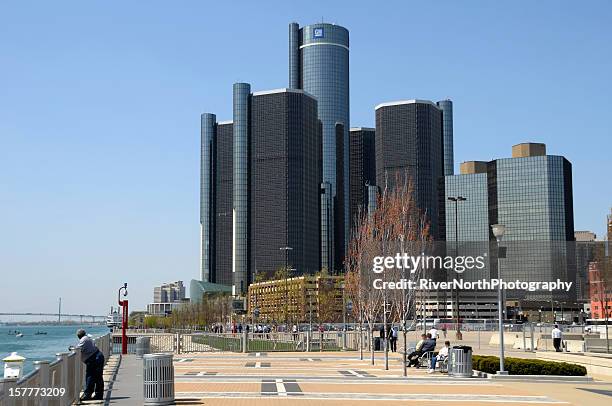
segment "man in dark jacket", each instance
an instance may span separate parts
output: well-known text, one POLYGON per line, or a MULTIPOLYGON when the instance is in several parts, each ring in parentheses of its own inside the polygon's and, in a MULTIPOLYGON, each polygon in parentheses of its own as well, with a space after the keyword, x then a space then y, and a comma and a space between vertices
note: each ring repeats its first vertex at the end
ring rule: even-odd
POLYGON ((436 346, 436 340, 432 338, 432 337, 431 333, 429 333, 425 336, 427 337, 421 348, 421 354, 423 354, 430 351, 434 351, 436 346))
POLYGON ((81 361, 85 363, 86 367, 86 383, 84 392, 80 399, 81 401, 94 400, 103 400, 104 390, 103 370, 105 359, 103 354, 96 346, 92 339, 86 334, 85 330, 80 329, 76 332, 79 339, 79 343, 76 347, 81 349, 81 361), (92 399, 92 397, 95 391, 95 395, 92 399))

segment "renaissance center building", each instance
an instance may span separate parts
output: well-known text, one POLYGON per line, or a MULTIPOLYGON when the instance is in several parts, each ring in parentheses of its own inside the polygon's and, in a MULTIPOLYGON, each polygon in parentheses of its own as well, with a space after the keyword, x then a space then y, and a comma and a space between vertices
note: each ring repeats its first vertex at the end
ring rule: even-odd
POLYGON ((287 266, 297 275, 313 274, 320 269, 319 202, 321 175, 321 128, 317 113, 317 99, 300 89, 280 89, 252 92, 249 83, 236 83, 233 87, 233 121, 219 122, 213 113, 204 113, 201 118, 201 228, 202 238, 201 281, 192 281, 191 296, 197 300, 205 293, 224 291, 228 286, 235 297, 243 297, 257 272, 271 276, 280 268, 287 266), (282 247, 291 247, 286 252, 282 247))
POLYGON ((349 33, 347 29, 338 25, 325 23, 315 24, 302 27, 293 22, 289 26, 289 88, 301 89, 317 98, 318 104, 318 117, 322 124, 322 173, 321 196, 321 267, 330 270, 338 270, 342 268, 347 242, 349 222, 349 118, 349 33))

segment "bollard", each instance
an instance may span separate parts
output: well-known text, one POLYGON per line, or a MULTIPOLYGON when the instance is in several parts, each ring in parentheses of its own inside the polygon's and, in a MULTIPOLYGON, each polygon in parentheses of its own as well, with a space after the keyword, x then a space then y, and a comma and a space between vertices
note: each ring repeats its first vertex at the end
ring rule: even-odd
MULTIPOLYGON (((39 386, 41 388, 50 388, 50 375, 49 366, 50 362, 45 360, 43 361, 36 361, 33 363, 35 367, 38 371, 39 379, 40 379, 39 386)), ((45 396, 41 396, 37 399, 39 406, 48 406, 49 398, 45 396)))
POLYGON ((248 333, 245 328, 242 334, 242 351, 243 353, 247 353, 248 351, 248 333))
POLYGON ((175 399, 174 388, 174 377, 173 354, 144 354, 143 359, 144 405, 168 405, 173 404, 175 399))

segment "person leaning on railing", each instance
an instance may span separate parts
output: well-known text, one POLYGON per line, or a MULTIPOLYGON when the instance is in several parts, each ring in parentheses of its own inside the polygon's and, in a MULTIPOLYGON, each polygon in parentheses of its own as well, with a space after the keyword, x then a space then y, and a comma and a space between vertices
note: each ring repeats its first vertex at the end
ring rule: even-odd
POLYGON ((93 340, 87 335, 85 330, 79 329, 76 334, 79 339, 79 342, 77 346, 81 351, 81 360, 86 366, 86 384, 84 392, 80 399, 81 401, 94 400, 103 400, 104 390, 103 370, 105 361, 104 355, 102 353, 96 346, 93 340))

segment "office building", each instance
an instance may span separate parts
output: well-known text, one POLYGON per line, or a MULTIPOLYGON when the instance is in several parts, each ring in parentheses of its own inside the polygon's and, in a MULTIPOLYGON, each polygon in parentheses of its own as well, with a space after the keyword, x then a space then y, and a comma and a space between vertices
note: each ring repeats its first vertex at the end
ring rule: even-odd
POLYGON ((254 272, 273 273, 286 263, 300 273, 314 273, 320 269, 320 235, 321 127, 318 119, 316 99, 301 89, 283 89, 252 93, 248 83, 236 83, 234 88, 233 121, 217 123, 214 114, 202 115, 202 187, 209 190, 201 190, 202 267, 200 284, 192 282, 192 289, 200 296, 208 290, 220 290, 213 284, 232 286, 232 294, 243 297, 254 272), (290 247, 286 259, 281 247, 290 247))
POLYGON ((185 298, 185 288, 182 281, 175 281, 177 282, 166 283, 154 288, 154 294, 153 303, 177 302, 182 302, 185 298))
MULTIPOLYGON (((511 158, 498 159, 488 162, 473 161, 461 165, 461 175, 445 176, 445 193, 443 199, 445 203, 443 231, 449 248, 457 237, 461 247, 463 242, 470 242, 473 249, 481 241, 490 240, 493 247, 490 251, 487 275, 508 280, 535 281, 576 281, 576 252, 575 254, 571 163, 561 156, 547 155, 545 144, 524 143, 513 146, 511 158), (505 257, 501 258, 501 269, 497 269, 497 250, 490 228, 491 224, 503 224, 507 228, 500 245, 506 249, 505 257), (458 226, 455 230, 454 204, 457 204, 458 226), (456 203, 447 198, 461 196, 467 199, 456 203)), ((574 302, 576 298, 576 291, 574 287, 570 292, 546 292, 507 291, 506 301, 516 301, 519 308, 539 306, 553 301, 574 302)), ((472 278, 464 273, 463 278, 472 278)))
POLYGON ((350 225, 353 229, 360 209, 367 213, 369 200, 368 187, 376 185, 375 129, 371 128, 358 127, 350 129, 350 161, 349 165, 350 169, 350 225))
POLYGON ((297 323, 320 322, 329 323, 342 321, 343 299, 343 276, 317 275, 307 275, 297 277, 253 283, 249 286, 248 299, 249 314, 253 314, 253 310, 257 308, 259 312, 256 322, 269 323, 282 323, 287 319, 290 324, 297 323))
POLYGON ((599 244, 602 248, 604 243, 600 241, 596 241, 596 234, 589 231, 576 231, 575 234, 576 247, 575 245, 576 259, 576 299, 581 303, 585 303, 590 300, 588 279, 589 277, 589 263, 595 259, 597 249, 599 244))
POLYGON ((376 179, 377 185, 381 191, 386 187, 394 187, 397 175, 404 179, 407 175, 414 185, 414 195, 417 205, 426 216, 430 223, 432 236, 435 240, 440 240, 439 207, 439 199, 440 179, 444 175, 443 125, 443 115, 438 105, 430 101, 422 100, 407 100, 380 104, 376 108, 376 132, 375 143, 376 165, 376 179))
POLYGON ((232 217, 233 195, 233 121, 217 122, 215 114, 205 113, 201 117, 201 165, 200 214, 201 236, 201 265, 200 280, 207 283, 215 283, 228 286, 233 285, 232 264, 232 217))
POLYGON ((296 274, 311 274, 319 271, 319 191, 321 179, 319 154, 321 141, 316 99, 301 90, 280 89, 272 91, 255 93, 251 96, 250 191, 250 213, 251 271, 271 275, 280 267, 284 267, 286 258, 289 266, 295 269, 296 274), (280 250, 281 247, 292 247, 288 252, 280 250))
POLYGON ((611 319, 612 317, 612 287, 609 286, 609 274, 612 263, 609 257, 602 261, 595 261, 590 263, 588 275, 590 288, 590 296, 591 318, 601 320, 606 318, 611 319))
POLYGON ((296 23, 290 23, 289 28, 289 87, 296 89, 302 89, 318 99, 318 116, 322 125, 322 181, 328 185, 321 185, 322 191, 328 191, 332 194, 324 198, 332 203, 332 212, 321 216, 321 227, 329 231, 321 235, 331 241, 321 240, 321 250, 325 251, 332 247, 331 255, 322 255, 321 269, 338 270, 342 268, 347 241, 349 222, 349 130, 350 126, 349 113, 349 33, 347 29, 338 25, 322 23, 301 27, 296 23), (338 125, 342 126, 341 140, 337 140, 338 125), (334 222, 334 228, 322 223, 329 220, 334 222))
POLYGON ((160 286, 154 287, 153 302, 147 305, 147 315, 164 316, 170 314, 175 309, 188 302, 190 300, 185 298, 185 288, 182 281, 174 281, 176 282, 165 283, 160 286))

